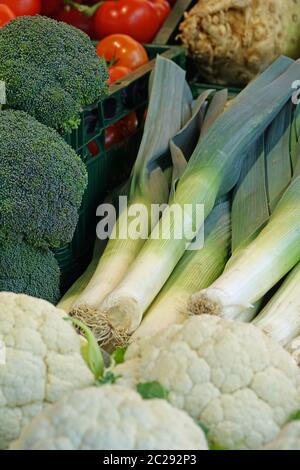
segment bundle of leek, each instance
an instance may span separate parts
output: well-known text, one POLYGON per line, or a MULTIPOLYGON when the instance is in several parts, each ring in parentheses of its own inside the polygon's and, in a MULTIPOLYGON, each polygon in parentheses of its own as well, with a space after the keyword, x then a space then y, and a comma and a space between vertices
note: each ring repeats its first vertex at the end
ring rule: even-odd
POLYGON ((297 177, 290 185, 282 197, 267 224, 255 239, 245 248, 235 256, 224 272, 208 289, 201 291, 192 297, 192 310, 196 313, 210 313, 233 319, 260 299, 300 261, 300 177, 297 177))
MULTIPOLYGON (((178 182, 173 200, 183 211, 186 203, 195 209, 197 204, 204 204, 205 217, 209 215, 217 198, 229 192, 237 184, 246 150, 250 144, 258 139, 292 95, 291 83, 300 76, 300 61, 293 62, 291 65, 285 61, 279 60, 272 65, 255 84, 234 102, 227 112, 220 116, 204 137, 199 142, 183 175, 178 182)), ((188 217, 184 217, 181 237, 175 236, 175 225, 173 216, 174 208, 172 203, 164 212, 151 237, 146 242, 135 261, 131 265, 125 277, 113 291, 107 296, 102 305, 104 319, 112 331, 112 337, 121 333, 130 334, 137 329, 145 312, 170 275, 191 241, 186 234, 199 230, 198 222, 188 217)))
MULTIPOLYGON (((233 255, 229 261, 223 274, 210 288, 193 296, 189 306, 193 313, 217 313, 230 318, 241 318, 241 312, 247 308, 255 314, 259 308, 264 294, 293 267, 297 260, 280 274, 275 272, 273 280, 268 270, 272 268, 267 266, 271 246, 265 245, 266 252, 263 257, 263 241, 271 227, 276 227, 276 214, 271 220, 272 224, 266 228, 256 240, 257 236, 268 222, 282 195, 291 182, 293 175, 297 177, 297 163, 300 153, 297 149, 297 145, 291 146, 298 123, 297 118, 299 111, 290 100, 278 114, 265 133, 249 150, 243 166, 240 179, 234 193, 232 207, 232 249, 233 255), (259 302, 253 309, 254 302, 259 302), (263 275, 263 268, 265 273, 267 277, 263 275), (257 251, 260 246, 261 252, 257 251)), ((268 324, 269 331, 277 329, 276 323, 272 327, 271 318, 268 324)), ((276 251, 273 262, 277 266, 276 251)), ((294 142, 298 145, 297 136, 294 142)), ((276 210, 277 217, 280 211, 276 210)), ((294 227, 297 235, 297 226, 294 227)))
MULTIPOLYGON (((169 143, 172 138, 191 114, 192 96, 190 91, 185 82, 185 72, 174 63, 158 56, 151 82, 151 92, 144 132, 137 159, 133 170, 129 189, 128 204, 120 214, 113 230, 114 237, 111 236, 95 270, 94 261, 88 272, 94 271, 87 285, 80 295, 70 307, 70 314, 82 321, 91 328, 98 339, 106 343, 106 334, 98 315, 99 308, 104 298, 121 280, 143 245, 154 221, 150 210, 151 204, 158 204, 167 203, 169 196, 171 170, 169 174, 169 182, 161 167, 166 166, 166 161, 169 154, 169 143), (131 238, 127 235, 128 227, 134 216, 131 210, 138 203, 149 210, 142 211, 139 218, 139 231, 146 235, 139 238, 131 238)), ((88 273, 84 276, 84 280, 88 277, 88 273)), ((77 283, 79 288, 83 283, 77 283)))

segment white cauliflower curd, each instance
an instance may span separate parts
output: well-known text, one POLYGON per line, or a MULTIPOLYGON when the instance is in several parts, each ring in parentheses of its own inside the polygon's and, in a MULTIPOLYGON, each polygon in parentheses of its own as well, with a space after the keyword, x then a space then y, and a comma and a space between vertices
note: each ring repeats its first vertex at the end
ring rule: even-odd
POLYGON ((117 385, 105 385, 97 387, 91 387, 73 392, 70 396, 64 398, 55 404, 48 407, 28 425, 23 430, 20 437, 10 448, 14 450, 130 450, 207 450, 207 445, 203 432, 187 414, 173 407, 166 401, 157 399, 149 400, 143 400, 137 392, 117 385))
POLYGON ((5 360, 0 366, 0 449, 5 449, 11 441, 17 438, 23 426, 43 409, 45 405, 57 401, 66 393, 74 389, 90 385, 93 381, 93 377, 83 360, 80 353, 80 339, 71 325, 63 319, 64 313, 46 301, 22 295, 0 292, 0 343, 4 344, 5 354, 5 360))
POLYGON ((300 371, 291 356, 283 348, 268 337, 259 329, 252 325, 224 319, 216 316, 204 315, 192 317, 181 325, 175 325, 164 331, 150 337, 138 340, 130 345, 126 353, 124 363, 115 367, 114 374, 122 374, 119 383, 134 387, 140 383, 158 381, 168 393, 168 398, 171 404, 186 411, 190 416, 204 424, 208 429, 208 439, 211 445, 227 449, 257 449, 271 441, 298 408, 300 403, 300 371))
POLYGON ((264 450, 300 450, 300 420, 296 421, 293 421, 287 424, 276 437, 272 442, 265 446, 264 450))

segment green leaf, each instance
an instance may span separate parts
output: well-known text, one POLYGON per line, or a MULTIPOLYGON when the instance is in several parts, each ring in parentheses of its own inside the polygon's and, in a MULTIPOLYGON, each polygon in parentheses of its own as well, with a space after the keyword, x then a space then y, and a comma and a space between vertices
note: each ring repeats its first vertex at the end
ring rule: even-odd
POLYGON ((292 414, 290 418, 290 421, 299 420, 300 420, 300 410, 298 410, 292 414))
POLYGON ((209 436, 209 429, 207 425, 200 420, 196 420, 196 424, 201 428, 208 442, 209 448, 209 450, 215 450, 220 451, 229 450, 212 441, 210 441, 209 436))
POLYGON ((219 445, 214 443, 210 443, 209 446, 209 450, 218 451, 226 451, 229 449, 223 448, 223 447, 219 445))
POLYGON ((168 393, 160 383, 156 381, 152 381, 154 382, 150 382, 142 383, 138 384, 136 388, 138 393, 145 399, 154 399, 152 398, 168 399, 168 393))
POLYGON ((127 348, 127 346, 123 346, 125 347, 117 347, 111 356, 111 359, 115 365, 123 363, 125 359, 125 355, 127 348))
POLYGON ((117 380, 120 376, 114 374, 110 371, 106 373, 105 373, 103 377, 102 378, 98 380, 98 384, 102 385, 107 384, 112 384, 116 383, 117 380))
POLYGON ((104 362, 102 354, 97 342, 92 332, 84 323, 77 319, 70 317, 66 317, 65 320, 72 322, 74 326, 78 328, 82 332, 84 336, 88 343, 82 345, 81 349, 82 355, 87 365, 93 374, 96 380, 102 379, 104 371, 104 362))
POLYGON ((205 435, 207 437, 209 433, 209 429, 202 421, 198 420, 196 420, 196 424, 201 428, 205 435))
POLYGON ((240 248, 247 245, 259 232, 268 220, 270 215, 266 187, 265 162, 264 140, 262 136, 253 144, 248 149, 247 155, 243 164, 239 181, 235 189, 232 204, 232 251, 235 255, 240 248))

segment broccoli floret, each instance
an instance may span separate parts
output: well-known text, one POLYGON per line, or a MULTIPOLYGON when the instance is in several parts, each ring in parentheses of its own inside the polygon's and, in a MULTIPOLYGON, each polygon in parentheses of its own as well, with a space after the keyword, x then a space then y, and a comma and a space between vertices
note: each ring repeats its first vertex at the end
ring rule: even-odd
POLYGON ((20 234, 33 245, 58 247, 71 241, 78 221, 78 212, 87 183, 87 174, 85 166, 81 159, 56 131, 45 126, 23 111, 5 110, 0 112, 0 242, 14 234, 20 234))
POLYGON ((47 300, 54 304, 56 304, 60 297, 60 292, 59 288, 60 280, 60 271, 56 260, 52 252, 48 249, 42 249, 33 247, 17 236, 15 239, 6 241, 0 245, 0 291, 7 291, 17 293, 22 293, 47 300))
POLYGON ((0 29, 0 80, 6 81, 7 93, 7 103, 9 107, 26 111, 41 122, 60 131, 69 131, 79 126, 80 120, 80 114, 82 107, 93 103, 107 93, 108 89, 107 81, 108 77, 107 67, 105 61, 97 56, 95 49, 89 37, 78 29, 64 23, 41 16, 25 16, 16 18, 0 29))

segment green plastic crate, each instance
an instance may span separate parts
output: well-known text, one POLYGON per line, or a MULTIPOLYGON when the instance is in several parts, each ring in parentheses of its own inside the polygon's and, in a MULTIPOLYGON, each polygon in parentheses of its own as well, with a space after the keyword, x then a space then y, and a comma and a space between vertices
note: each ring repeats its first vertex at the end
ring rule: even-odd
POLYGON ((131 170, 137 154, 142 135, 142 127, 135 134, 120 144, 105 150, 105 129, 120 120, 132 111, 136 111, 141 122, 148 102, 148 82, 150 73, 153 69, 155 62, 155 57, 159 54, 174 61, 183 68, 185 68, 185 55, 182 47, 172 46, 145 45, 151 61, 145 65, 111 86, 109 95, 98 103, 84 109, 80 127, 64 137, 80 156, 86 165, 88 173, 88 187, 85 193, 80 211, 78 224, 72 242, 64 247, 54 250, 55 255, 61 270, 61 290, 63 294, 69 287, 82 273, 90 261, 95 240, 96 208, 103 200, 108 191, 114 188, 128 177, 131 170), (89 151, 88 144, 93 141, 97 143, 99 151, 94 157, 89 151))
MULTIPOLYGON (((212 85, 201 83, 193 82, 190 84, 193 95, 196 99, 200 94, 209 89, 213 89, 216 92, 224 89, 225 87, 217 85, 212 85)), ((228 97, 229 99, 233 99, 239 94, 241 90, 237 88, 228 88, 228 97)))
POLYGON ((197 3, 197 0, 177 0, 172 9, 166 20, 154 39, 153 44, 171 44, 173 45, 177 43, 178 28, 183 18, 185 12, 190 10, 195 3, 197 3))

